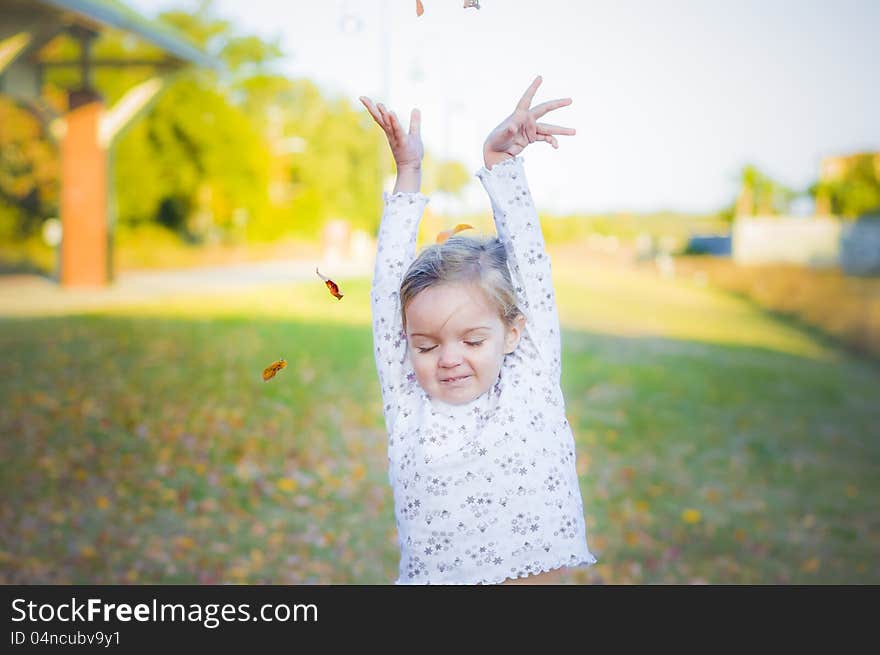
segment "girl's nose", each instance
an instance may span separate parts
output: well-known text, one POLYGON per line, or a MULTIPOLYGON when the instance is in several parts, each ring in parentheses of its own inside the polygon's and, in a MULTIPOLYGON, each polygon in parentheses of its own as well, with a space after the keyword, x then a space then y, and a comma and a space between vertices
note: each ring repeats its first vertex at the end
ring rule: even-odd
POLYGON ((462 359, 460 349, 452 345, 450 346, 446 346, 442 348, 438 364, 442 367, 452 367, 456 366, 462 362, 462 359))

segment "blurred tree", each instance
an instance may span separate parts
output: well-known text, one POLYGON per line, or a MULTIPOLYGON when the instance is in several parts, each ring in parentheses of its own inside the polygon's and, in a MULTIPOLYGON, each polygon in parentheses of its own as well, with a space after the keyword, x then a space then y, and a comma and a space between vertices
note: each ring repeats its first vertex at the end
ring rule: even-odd
POLYGON ((471 175, 465 166, 460 162, 453 160, 436 160, 427 153, 423 161, 423 193, 428 194, 438 191, 454 195, 458 195, 471 180, 471 175))
POLYGON ((794 199, 802 195, 776 181, 752 164, 747 164, 742 167, 737 175, 737 179, 740 189, 736 198, 730 203, 716 212, 715 217, 724 222, 731 223, 738 217, 761 215, 765 216, 776 215, 786 212, 794 199))
POLYGON ((735 204, 734 216, 775 215, 786 212, 790 203, 798 195, 795 191, 776 181, 753 165, 749 164, 743 167, 740 172, 740 192, 735 204))
POLYGON ((809 188, 809 193, 816 198, 817 213, 829 213, 852 218, 865 214, 880 212, 880 153, 857 153, 843 157, 829 157, 824 160, 821 179, 809 188))
POLYGON ((43 220, 58 213, 58 157, 57 148, 43 133, 43 128, 35 116, 9 99, 0 97, 0 238, 5 240, 26 238, 37 232, 43 220))
MULTIPOLYGON (((326 220, 343 218, 354 227, 375 233, 380 218, 383 171, 379 171, 380 153, 388 145, 365 111, 347 100, 326 98, 311 80, 291 80, 273 69, 284 53, 278 43, 237 33, 231 22, 215 15, 212 1, 204 0, 192 11, 167 11, 158 17, 224 63, 222 70, 188 69, 172 74, 164 91, 145 113, 117 140, 112 153, 116 215, 121 225, 157 222, 195 241, 223 238, 273 239, 288 233, 315 237, 326 220)), ((43 219, 57 210, 57 147, 42 134, 40 126, 19 110, 2 105, 0 112, 0 204, 14 209, 20 229, 33 232, 43 219)), ((156 74, 151 67, 137 68, 96 68, 93 82, 111 107, 128 89, 156 74)), ((159 50, 133 37, 109 30, 95 42, 96 58, 162 59, 159 50)), ((460 163, 426 159, 426 191, 459 192, 471 177, 460 163)), ((66 90, 78 85, 77 73, 67 67, 47 70, 46 91, 60 113, 66 109, 66 90)), ((74 60, 79 56, 78 43, 63 35, 49 44, 45 52, 54 59, 74 60)))

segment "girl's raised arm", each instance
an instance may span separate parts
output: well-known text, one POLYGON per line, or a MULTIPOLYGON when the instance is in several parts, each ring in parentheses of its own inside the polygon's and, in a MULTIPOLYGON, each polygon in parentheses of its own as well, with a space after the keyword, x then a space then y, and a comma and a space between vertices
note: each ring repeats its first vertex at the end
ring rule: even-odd
POLYGON ((399 400, 405 381, 405 366, 407 343, 403 332, 399 296, 399 288, 404 274, 415 257, 416 238, 420 219, 428 200, 420 191, 421 169, 423 149, 420 137, 420 116, 417 108, 412 111, 409 133, 405 133, 395 114, 387 110, 382 104, 374 105, 370 99, 362 97, 361 101, 386 134, 397 166, 397 179, 393 193, 384 193, 384 209, 380 224, 371 295, 374 354, 381 388, 386 426, 390 433, 398 412, 399 400))
POLYGON ((507 252, 509 266, 521 309, 527 316, 526 330, 553 377, 558 382, 561 372, 561 349, 560 328, 552 283, 550 259, 547 254, 538 215, 531 197, 520 153, 531 143, 543 140, 558 149, 557 135, 575 135, 575 129, 537 122, 546 112, 571 104, 571 99, 565 98, 546 102, 531 108, 531 102, 542 80, 539 75, 524 93, 513 113, 498 125, 488 136, 484 145, 484 168, 477 174, 490 197, 497 232, 507 252))

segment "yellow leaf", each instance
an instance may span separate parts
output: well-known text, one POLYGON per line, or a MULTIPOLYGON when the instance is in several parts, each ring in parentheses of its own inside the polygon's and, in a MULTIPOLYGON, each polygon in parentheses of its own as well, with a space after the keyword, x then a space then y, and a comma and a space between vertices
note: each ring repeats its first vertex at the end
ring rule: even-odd
POLYGON ((801 570, 808 573, 814 573, 819 570, 820 566, 820 560, 818 557, 814 557, 802 562, 801 570))
POLYGON ((648 502, 640 500, 634 502, 634 507, 637 512, 643 513, 648 511, 649 507, 648 502))
POLYGON ((296 480, 288 477, 284 477, 279 479, 276 484, 278 488, 282 491, 287 492, 294 492, 298 488, 298 484, 296 480))
POLYGON ((847 485, 846 489, 846 493, 849 498, 855 498, 858 494, 858 488, 853 485, 847 485))
POLYGON ((80 547, 80 556, 90 559, 97 557, 97 551, 91 546, 86 546, 80 547))
POLYGON ((746 539, 747 533, 742 529, 739 528, 734 531, 734 539, 738 542, 742 542, 746 539))
POLYGON ((182 536, 177 538, 176 542, 178 546, 184 549, 188 549, 193 548, 196 544, 195 540, 191 537, 187 536, 182 536))
POLYGON ((459 232, 468 229, 473 229, 473 226, 466 224, 457 224, 454 228, 440 232, 436 238, 436 243, 439 244, 445 243, 450 237, 459 232))
POLYGON ((693 524, 698 523, 701 519, 701 514, 697 509, 688 508, 683 511, 681 517, 684 522, 689 524, 693 524))
POLYGON ((625 541, 627 545, 633 546, 639 544, 639 534, 636 532, 627 532, 625 536, 625 541))
POLYGON ((77 468, 74 473, 74 478, 78 481, 83 481, 88 478, 88 474, 86 470, 82 468, 77 468))
POLYGON ((365 478, 366 473, 366 469, 364 465, 359 463, 353 467, 351 474, 352 479, 355 481, 359 481, 365 478))
POLYGON ((104 496, 99 496, 96 500, 96 506, 102 510, 106 509, 110 506, 110 502, 108 498, 104 496))

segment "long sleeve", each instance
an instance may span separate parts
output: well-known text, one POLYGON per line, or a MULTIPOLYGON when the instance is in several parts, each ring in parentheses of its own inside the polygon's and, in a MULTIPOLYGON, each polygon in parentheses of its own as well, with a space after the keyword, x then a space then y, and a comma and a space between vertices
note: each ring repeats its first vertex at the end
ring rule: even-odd
POLYGON ((407 342, 403 332, 400 311, 399 287, 404 274, 415 257, 415 248, 420 218, 428 201, 427 197, 419 193, 384 193, 385 205, 380 225, 371 294, 374 353, 381 389, 386 426, 390 433, 399 408, 398 395, 401 391, 406 373, 405 369, 407 342))
POLYGON ((561 349, 560 328, 551 276, 551 262, 545 248, 545 243, 538 216, 529 190, 521 156, 497 164, 490 170, 483 168, 476 173, 490 197, 498 237, 505 246, 508 262, 520 309, 526 316, 526 331, 553 379, 558 382, 561 374, 561 349))

